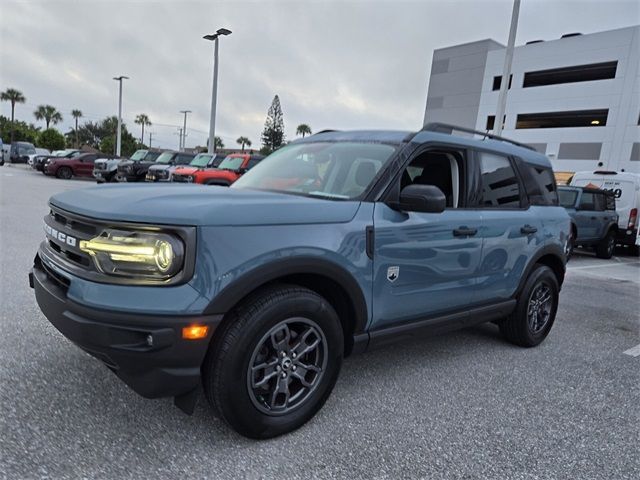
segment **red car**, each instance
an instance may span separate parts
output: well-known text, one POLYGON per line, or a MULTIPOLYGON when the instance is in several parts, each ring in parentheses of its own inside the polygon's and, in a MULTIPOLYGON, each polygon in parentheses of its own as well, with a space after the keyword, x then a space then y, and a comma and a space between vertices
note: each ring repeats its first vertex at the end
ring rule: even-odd
POLYGON ((87 177, 93 177, 94 161, 99 158, 104 159, 119 158, 116 156, 97 153, 85 153, 72 158, 56 157, 51 157, 44 167, 44 174, 63 179, 69 179, 74 176, 87 177))
MULTIPOLYGON (((230 154, 219 164, 217 168, 200 169, 193 171, 191 169, 185 177, 188 182, 210 185, 230 186, 247 171, 260 162, 265 157, 261 155, 241 154, 230 154)), ((181 175, 180 169, 174 173, 174 181, 186 181, 181 178, 177 180, 176 174, 181 175)))

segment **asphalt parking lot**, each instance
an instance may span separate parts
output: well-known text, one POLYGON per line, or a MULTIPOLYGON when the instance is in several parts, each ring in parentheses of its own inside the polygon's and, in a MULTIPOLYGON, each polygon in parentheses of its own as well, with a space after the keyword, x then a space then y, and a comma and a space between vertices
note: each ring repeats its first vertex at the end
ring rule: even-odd
POLYGON ((399 344, 347 359, 336 387, 327 404, 310 423, 290 435, 263 442, 250 441, 234 433, 212 414, 202 395, 193 416, 185 416, 167 399, 150 401, 137 396, 103 366, 67 341, 42 315, 27 284, 27 274, 42 236, 42 217, 46 214, 48 197, 61 190, 94 186, 90 181, 50 179, 23 166, 0 166, 0 439, 0 478, 489 478, 494 479, 563 478, 588 479, 597 478, 636 479, 640 477, 640 358, 630 349, 639 344, 640 259, 621 255, 607 261, 579 251, 570 263, 556 323, 548 339, 538 348, 525 350, 502 342, 494 325, 485 325, 441 336, 399 344))

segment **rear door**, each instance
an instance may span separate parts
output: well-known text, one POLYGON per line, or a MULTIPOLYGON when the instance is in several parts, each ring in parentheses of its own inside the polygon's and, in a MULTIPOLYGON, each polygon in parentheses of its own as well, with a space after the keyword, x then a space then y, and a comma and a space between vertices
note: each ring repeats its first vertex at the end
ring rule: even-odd
POLYGON ((531 206, 526 195, 524 184, 516 166, 516 159, 498 153, 485 151, 475 151, 473 168, 478 178, 477 198, 471 199, 471 205, 480 210, 482 219, 480 234, 482 241, 482 255, 478 279, 478 294, 480 302, 487 303, 509 299, 516 291, 525 269, 533 255, 544 245, 544 227, 542 222, 544 206, 531 206))
POLYGON ((579 197, 577 210, 574 218, 578 233, 578 241, 592 241, 598 238, 599 223, 595 204, 595 194, 590 191, 582 191, 579 197))
POLYGON ((85 176, 91 176, 93 171, 94 163, 97 157, 97 154, 88 154, 80 157, 80 161, 76 161, 75 164, 76 175, 85 176))

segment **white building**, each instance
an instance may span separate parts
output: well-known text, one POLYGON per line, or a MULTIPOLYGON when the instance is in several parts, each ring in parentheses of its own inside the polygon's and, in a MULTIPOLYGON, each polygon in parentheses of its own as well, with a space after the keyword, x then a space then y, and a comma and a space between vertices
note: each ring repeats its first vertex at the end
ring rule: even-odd
MULTIPOLYGON (((556 171, 569 172, 584 170, 622 170, 640 173, 640 26, 590 34, 570 34, 551 41, 533 41, 514 49, 511 84, 508 94, 503 136, 529 144, 549 156, 556 171)), ((493 129, 506 47, 492 40, 484 40, 440 49, 434 51, 424 122, 444 122, 484 131, 493 129)))

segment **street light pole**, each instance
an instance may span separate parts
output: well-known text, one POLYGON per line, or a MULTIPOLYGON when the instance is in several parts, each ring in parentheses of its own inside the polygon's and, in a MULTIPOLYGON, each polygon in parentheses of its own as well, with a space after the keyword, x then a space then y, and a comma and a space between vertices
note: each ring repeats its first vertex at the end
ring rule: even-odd
POLYGON ((514 0, 510 29, 507 47, 505 54, 505 59, 498 100, 498 106, 494 124, 494 131, 496 135, 501 135, 503 129, 504 117, 506 109, 507 95, 510 82, 512 64, 518 19, 521 0, 514 0))
POLYGON ((114 77, 113 79, 119 82, 119 92, 118 115, 117 133, 116 148, 116 155, 119 156, 121 155, 121 136, 122 114, 122 83, 124 79, 130 79, 126 76, 120 76, 118 77, 114 77))
POLYGON ((209 134, 208 153, 215 153, 215 121, 216 115, 217 93, 218 62, 218 48, 219 36, 224 35, 229 35, 233 32, 224 28, 222 28, 217 30, 215 34, 205 35, 203 38, 214 42, 214 57, 213 80, 212 93, 211 110, 209 134))
POLYGON ((184 150, 186 147, 186 130, 187 114, 192 112, 188 110, 184 110, 179 112, 184 114, 184 119, 181 142, 181 150, 184 150))

